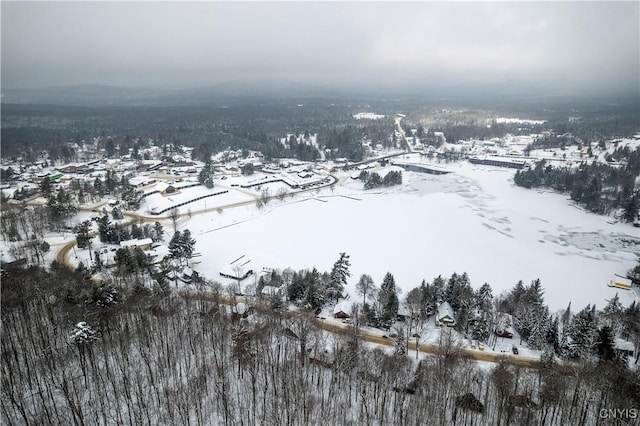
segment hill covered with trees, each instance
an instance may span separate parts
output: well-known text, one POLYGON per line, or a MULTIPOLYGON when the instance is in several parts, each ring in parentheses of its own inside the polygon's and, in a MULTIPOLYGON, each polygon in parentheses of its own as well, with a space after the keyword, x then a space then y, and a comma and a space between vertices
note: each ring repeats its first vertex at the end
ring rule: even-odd
MULTIPOLYGON (((8 424, 133 424, 140 423, 157 424, 422 424, 427 419, 436 423, 523 424, 597 424, 600 408, 639 406, 640 374, 626 369, 606 344, 611 327, 627 327, 614 301, 600 313, 590 306, 567 318, 567 332, 578 363, 558 363, 551 354, 543 356, 539 369, 529 369, 500 363, 487 370, 461 357, 461 348, 450 330, 442 333, 437 354, 415 362, 404 352, 369 348, 360 341, 358 331, 365 318, 357 315, 349 333, 331 339, 316 326, 314 317, 304 308, 295 316, 258 304, 255 314, 244 320, 225 304, 234 302, 220 287, 179 296, 166 287, 95 285, 81 271, 73 272, 54 264, 49 271, 36 267, 6 269, 3 273, 2 324, 2 420, 8 424)), ((481 304, 491 300, 490 287, 472 292, 465 274, 437 280, 405 295, 409 301, 417 295, 424 313, 433 310, 430 300, 441 297, 451 301, 460 317, 470 298, 481 304)), ((529 341, 539 339, 549 345, 548 334, 532 326, 532 317, 539 315, 549 324, 538 282, 525 287, 520 283, 497 305, 513 314, 520 332, 529 331, 529 341)), ((281 281, 309 296, 309 288, 326 280, 327 288, 338 288, 348 270, 348 257, 341 256, 331 273, 305 272, 273 275, 269 282, 281 281)), ((383 321, 388 310, 398 309, 392 274, 387 275, 375 299, 383 321)), ((307 307, 306 297, 297 298, 300 292, 290 291, 289 298, 307 307)), ((363 279, 362 289, 375 290, 363 279)), ((459 321, 464 329, 471 321, 459 321)))

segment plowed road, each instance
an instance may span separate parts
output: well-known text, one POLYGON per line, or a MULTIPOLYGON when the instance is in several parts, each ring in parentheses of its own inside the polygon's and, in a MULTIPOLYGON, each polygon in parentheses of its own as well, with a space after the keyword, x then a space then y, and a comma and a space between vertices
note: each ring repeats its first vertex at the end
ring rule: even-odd
MULTIPOLYGON (((462 358, 473 360, 497 363, 503 361, 509 364, 529 368, 538 368, 540 365, 540 359, 510 354, 462 348, 459 353, 462 358)), ((224 295, 210 295, 183 291, 179 293, 184 299, 197 300, 217 301, 220 303, 231 305, 239 301, 248 302, 245 298, 234 300, 224 295)), ((349 335, 353 332, 351 326, 323 320, 317 318, 313 318, 314 324, 325 331, 343 335, 349 335)), ((394 344, 393 340, 365 330, 360 330, 358 334, 360 340, 363 341, 387 346, 391 346, 394 344)), ((418 349, 421 354, 436 355, 442 351, 438 344, 420 343, 418 349)), ((415 341, 408 343, 408 351, 416 351, 415 341)), ((288 315, 293 316, 295 312, 290 311, 288 315)), ((555 361, 563 365, 559 360, 555 361)))
MULTIPOLYGON (((534 358, 501 353, 469 349, 460 349, 460 356, 464 358, 473 360, 497 363, 503 361, 509 364, 523 367, 534 368, 539 367, 540 363, 539 358, 534 358)), ((330 332, 343 335, 348 335, 352 333, 351 327, 345 324, 339 324, 315 318, 313 320, 314 324, 324 330, 330 332)), ((180 294, 184 299, 215 301, 230 305, 234 302, 228 297, 220 295, 217 296, 191 292, 181 291, 180 294)), ((393 346, 393 341, 378 334, 372 333, 365 330, 359 330, 359 338, 363 341, 388 346, 393 346)), ((69 253, 76 243, 74 239, 61 248, 56 257, 56 261, 61 264, 71 267, 67 258, 69 253)), ((418 349, 420 353, 425 354, 436 355, 440 353, 440 348, 438 345, 426 343, 419 343, 418 349)), ((414 340, 408 343, 408 351, 415 351, 416 347, 414 340)), ((289 315, 294 315, 293 311, 289 315)))

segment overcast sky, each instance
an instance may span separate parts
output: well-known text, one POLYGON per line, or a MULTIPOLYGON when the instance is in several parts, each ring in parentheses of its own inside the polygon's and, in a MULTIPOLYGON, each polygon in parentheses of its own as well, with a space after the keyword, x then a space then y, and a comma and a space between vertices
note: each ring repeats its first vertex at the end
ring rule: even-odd
POLYGON ((544 2, 528 3, 439 3, 271 3, 47 2, 43 3, 1 1, 2 62, 2 88, 22 88, 85 84, 178 88, 204 86, 226 81, 249 80, 284 80, 346 85, 362 83, 396 86, 422 84, 426 86, 519 85, 557 93, 592 89, 637 91, 640 72, 639 2, 611 3, 544 2))

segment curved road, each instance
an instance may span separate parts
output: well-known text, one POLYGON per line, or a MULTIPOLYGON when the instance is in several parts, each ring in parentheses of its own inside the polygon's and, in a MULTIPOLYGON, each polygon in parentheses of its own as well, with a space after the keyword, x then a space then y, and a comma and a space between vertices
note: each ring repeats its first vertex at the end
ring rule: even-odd
MULTIPOLYGON (((512 365, 529 368, 540 368, 540 359, 523 356, 518 356, 510 354, 462 348, 459 352, 461 358, 477 361, 482 361, 495 363, 504 362, 512 365)), ((209 301, 232 305, 240 301, 245 302, 249 302, 255 306, 256 302, 243 296, 232 298, 225 295, 197 293, 186 291, 180 291, 179 293, 184 299, 209 301)), ((351 326, 324 320, 317 318, 311 319, 317 327, 321 329, 332 333, 344 335, 350 335, 354 332, 351 326)), ((363 341, 388 346, 393 346, 393 340, 381 336, 381 335, 360 329, 358 333, 359 339, 363 341)), ((440 345, 429 343, 419 343, 418 350, 421 354, 432 355, 438 355, 441 351, 440 345)), ((408 348, 408 356, 410 356, 412 351, 415 353, 416 346, 415 341, 410 341, 407 346, 408 348)), ((555 360, 562 366, 569 367, 570 364, 555 360)), ((291 316, 296 314, 293 310, 286 313, 291 316)))
POLYGON ((56 255, 55 260, 60 264, 67 266, 69 268, 73 267, 72 266, 68 261, 67 257, 69 252, 76 244, 75 238, 65 244, 61 248, 56 255))
MULTIPOLYGON (((257 203, 255 199, 210 208, 203 210, 192 212, 179 213, 178 216, 180 218, 197 215, 249 205, 257 203)), ((152 223, 157 221, 166 222, 172 220, 167 216, 146 215, 130 211, 122 211, 123 215, 136 222, 143 223, 152 223)), ((57 262, 71 268, 73 267, 68 260, 68 254, 76 244, 75 238, 62 246, 55 258, 57 262)), ((303 193, 312 192, 324 188, 331 187, 341 182, 340 179, 332 175, 328 175, 334 180, 329 184, 312 188, 304 189, 288 194, 289 196, 303 193)), ((79 211, 92 212, 97 212, 105 203, 96 207, 79 207, 79 211)), ((273 195, 267 198, 270 200, 277 199, 279 195, 273 195)), ((239 188, 234 187, 229 189, 235 190, 239 188)))
MULTIPOLYGON (((517 356, 509 354, 461 348, 460 353, 461 358, 469 359, 477 361, 483 361, 497 363, 504 361, 509 364, 531 368, 538 368, 540 365, 540 360, 536 358, 517 356)), ((324 330, 339 334, 347 335, 352 333, 351 327, 316 319, 315 324, 324 330)), ((390 346, 394 344, 393 340, 365 330, 360 330, 358 334, 360 339, 367 342, 390 346)), ((423 354, 438 355, 441 351, 440 345, 429 343, 418 343, 418 351, 423 354)), ((416 345, 415 341, 409 341, 407 347, 409 353, 416 350, 416 345)))
MULTIPOLYGON (((463 348, 460 351, 460 356, 466 359, 496 363, 503 362, 518 366, 530 368, 538 368, 540 365, 540 360, 536 358, 477 350, 463 348)), ((195 300, 215 301, 225 304, 231 305, 235 302, 227 296, 201 293, 195 293, 187 291, 179 291, 180 296, 186 299, 195 300)), ((343 335, 350 335, 353 331, 351 326, 313 318, 313 321, 316 326, 326 331, 343 335)), ((378 334, 361 329, 358 333, 360 340, 368 342, 388 346, 393 346, 393 341, 378 334)), ((71 268, 72 266, 68 261, 68 254, 76 243, 75 239, 65 244, 56 255, 57 262, 71 268)), ((441 351, 439 345, 428 343, 418 343, 418 351, 423 354, 436 355, 441 351)), ((416 347, 415 341, 409 341, 407 346, 409 352, 415 351, 416 347)), ((292 311, 288 313, 292 315, 296 313, 292 311)), ((98 283, 99 279, 94 281, 98 283)), ((249 301, 244 298, 244 301, 249 301)))
MULTIPOLYGON (((539 359, 535 358, 463 348, 460 352, 460 357, 477 361, 494 362, 506 362, 513 365, 530 368, 537 368, 541 365, 539 359)), ((315 318, 312 321, 320 328, 326 331, 343 335, 350 335, 353 331, 351 326, 315 318)), ((216 301, 227 304, 231 304, 232 300, 225 296, 182 291, 178 293, 185 299, 216 301)), ((391 346, 395 343, 390 339, 365 330, 359 330, 359 338, 363 341, 387 346, 391 346)), ((179 217, 191 216, 216 211, 254 204, 257 200, 250 200, 190 213, 180 213, 179 217)), ((56 261, 68 267, 73 267, 68 260, 68 254, 76 244, 75 238, 62 246, 56 256, 56 261)), ((143 222, 168 221, 169 217, 146 215, 130 212, 123 212, 124 215, 136 221, 143 222)), ((423 354, 437 355, 442 351, 438 345, 427 343, 418 343, 418 351, 423 354)), ((324 186, 297 191, 293 194, 316 191, 321 188, 334 186, 341 181, 331 174, 334 179, 332 183, 324 186)), ((408 149, 411 150, 398 119, 396 123, 408 149)), ((416 341, 408 341, 408 351, 416 351, 416 341)), ((82 208, 81 210, 95 211, 95 209, 82 208)), ((269 199, 274 199, 278 196, 269 196, 269 199)))

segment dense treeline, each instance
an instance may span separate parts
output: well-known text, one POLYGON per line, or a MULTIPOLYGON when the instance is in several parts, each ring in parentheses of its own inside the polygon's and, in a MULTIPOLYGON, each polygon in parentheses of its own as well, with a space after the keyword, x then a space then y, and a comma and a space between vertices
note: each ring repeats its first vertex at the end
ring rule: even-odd
MULTIPOLYGON (((440 304, 447 301, 455 315, 455 329, 464 337, 495 346, 496 332, 511 328, 517 331, 521 340, 515 344, 526 343, 530 348, 541 351, 551 357, 558 357, 568 360, 601 363, 614 363, 622 367, 628 362, 625 355, 614 350, 614 339, 619 338, 631 341, 637 354, 640 349, 640 305, 633 303, 625 309, 615 295, 601 311, 596 311, 595 306, 587 306, 577 312, 572 312, 570 306, 561 315, 551 312, 545 303, 542 283, 537 279, 526 285, 520 281, 508 292, 495 298, 488 282, 474 290, 467 274, 453 274, 448 278, 438 276, 430 282, 423 280, 421 285, 408 291, 401 300, 394 276, 388 272, 379 287, 367 274, 360 276, 356 286, 363 299, 356 306, 362 324, 387 330, 396 327, 406 340, 415 333, 419 334, 434 317, 440 304)), ((348 275, 348 261, 341 256, 330 273, 321 273, 315 269, 299 271, 288 270, 276 271, 258 280, 257 295, 266 286, 280 289, 279 293, 269 295, 265 302, 274 309, 281 310, 288 302, 317 313, 338 299, 335 295, 341 294, 348 275), (336 270, 343 271, 339 280, 334 278, 336 270)), ((628 273, 634 280, 639 266, 628 273)), ((638 362, 638 355, 632 362, 638 362)))
MULTIPOLYGON (((201 159, 228 148, 261 151, 267 158, 313 156, 312 151, 296 153, 297 149, 286 149, 278 140, 286 133, 317 133, 320 144, 330 149, 338 147, 340 153, 334 156, 358 159, 360 148, 357 144, 363 138, 388 146, 393 145, 393 114, 398 111, 410 111, 405 123, 407 127, 415 127, 424 144, 436 145, 442 142, 433 133, 442 131, 448 141, 502 137, 505 133, 527 134, 550 130, 555 135, 571 134, 577 140, 587 143, 613 137, 628 137, 638 132, 639 126, 637 97, 628 102, 620 99, 519 100, 503 108, 504 117, 514 113, 549 120, 543 125, 529 125, 479 122, 472 109, 467 117, 464 113, 450 115, 429 109, 428 104, 441 102, 421 100, 367 101, 364 109, 389 115, 383 120, 353 120, 352 113, 360 111, 352 106, 357 104, 356 100, 298 99, 254 99, 225 96, 219 99, 214 96, 204 105, 158 106, 150 105, 142 107, 121 106, 77 107, 67 106, 2 104, 3 158, 21 156, 32 162, 42 150, 49 152, 51 158, 73 161, 73 155, 64 151, 66 142, 111 136, 123 153, 134 146, 135 141, 153 139, 158 145, 171 144, 194 147, 196 158, 201 159), (434 124, 421 129, 420 122, 424 116, 435 118, 434 124), (355 130, 347 130, 353 137, 343 134, 348 127, 355 130)), ((499 101, 490 100, 492 110, 499 101)))
POLYGON ((371 189, 376 188, 382 186, 386 187, 396 185, 402 185, 402 171, 391 171, 387 172, 383 179, 377 172, 369 172, 364 170, 359 174, 359 179, 364 182, 364 189, 371 189))
POLYGON ((245 320, 234 317, 218 301, 216 290, 182 299, 164 291, 133 289, 104 285, 95 287, 81 275, 55 266, 48 272, 38 268, 6 270, 3 277, 2 320, 2 422, 8 424, 291 424, 424 424, 426 418, 431 424, 599 424, 599 409, 617 407, 632 409, 640 404, 640 375, 612 364, 561 366, 548 359, 538 371, 499 364, 487 371, 459 357, 460 349, 450 333, 442 333, 441 353, 416 363, 409 356, 365 348, 358 338, 359 321, 354 321, 352 333, 331 340, 316 327, 312 317, 303 314, 288 318, 267 312, 259 313, 245 320))
POLYGON ((577 140, 587 144, 605 139, 613 138, 630 137, 637 133, 640 128, 640 118, 637 113, 639 105, 637 96, 629 102, 618 102, 604 103, 600 105, 593 105, 588 108, 575 111, 568 110, 558 117, 552 117, 547 124, 558 135, 570 134, 577 140))
POLYGON ((27 161, 33 161, 45 150, 52 159, 74 160, 74 153, 65 148, 67 142, 92 141, 94 137, 100 137, 100 147, 106 150, 107 155, 125 155, 132 149, 134 155, 151 138, 157 146, 168 145, 194 147, 194 159, 205 160, 211 155, 226 149, 260 151, 267 159, 289 157, 311 161, 321 157, 317 149, 301 142, 286 148, 279 140, 286 133, 317 133, 321 149, 330 149, 333 157, 345 157, 355 161, 363 159, 362 139, 367 139, 388 146, 394 127, 393 119, 375 120, 355 120, 351 115, 352 107, 316 102, 305 103, 304 108, 293 102, 273 102, 236 104, 221 106, 149 107, 99 107, 88 109, 69 107, 32 106, 3 104, 2 128, 3 136, 3 158, 23 156, 27 161))
POLYGON ((572 199, 591 211, 602 214, 607 214, 617 209, 622 209, 622 218, 626 221, 631 222, 636 221, 640 204, 640 198, 634 188, 636 179, 640 174, 640 150, 631 151, 626 146, 615 150, 611 157, 616 161, 620 161, 623 166, 598 163, 592 163, 584 162, 576 168, 562 167, 554 167, 543 161, 538 162, 533 168, 516 172, 514 179, 515 184, 526 188, 541 187, 549 187, 559 191, 570 193, 572 199))
POLYGON ((492 138, 502 138, 505 134, 520 135, 528 135, 534 133, 538 133, 547 127, 540 124, 528 125, 509 123, 498 123, 493 119, 489 125, 485 124, 486 120, 478 120, 474 118, 466 118, 460 121, 452 117, 443 117, 435 118, 432 116, 428 117, 434 121, 431 126, 426 128, 419 123, 421 116, 411 117, 403 126, 407 136, 416 136, 422 144, 433 146, 437 148, 445 141, 435 134, 442 133, 447 142, 452 143, 456 143, 461 140, 469 140, 473 139, 482 140, 488 140, 492 138))
POLYGON ((434 145, 439 141, 432 137, 432 131, 442 131, 448 142, 473 139, 487 139, 503 136, 507 133, 518 135, 540 134, 544 131, 550 131, 552 136, 538 138, 538 146, 559 147, 564 143, 568 145, 571 140, 587 144, 605 139, 630 137, 638 133, 640 126, 640 116, 638 116, 639 101, 637 96, 633 95, 625 99, 552 98, 524 99, 491 99, 485 96, 481 102, 475 102, 471 99, 461 102, 450 99, 436 108, 422 104, 414 107, 415 112, 408 115, 407 122, 416 123, 411 126, 419 130, 419 125, 424 117, 428 117, 429 125, 424 131, 427 137, 422 142, 434 145), (487 118, 497 116, 530 118, 547 121, 542 125, 519 123, 498 123, 494 121, 487 123, 487 118), (487 108, 492 111, 487 114, 487 108))

